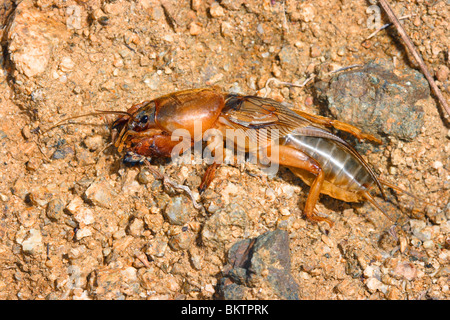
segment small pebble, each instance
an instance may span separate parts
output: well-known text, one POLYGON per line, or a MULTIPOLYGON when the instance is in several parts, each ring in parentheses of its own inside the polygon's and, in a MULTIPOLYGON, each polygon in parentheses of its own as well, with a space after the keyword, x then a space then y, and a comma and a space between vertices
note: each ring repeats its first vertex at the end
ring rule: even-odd
POLYGON ((59 65, 60 70, 64 72, 69 72, 73 70, 75 66, 75 64, 71 58, 69 57, 63 57, 59 65))
POLYGON ((38 158, 34 157, 33 157, 28 161, 26 163, 26 169, 29 171, 35 171, 39 168, 42 163, 42 160, 38 158))
POLYGON ((26 254, 34 255, 38 254, 42 252, 44 247, 42 241, 43 240, 41 232, 37 229, 31 229, 28 231, 20 230, 16 236, 16 240, 22 247, 23 252, 26 254))
POLYGON ((79 240, 83 238, 84 238, 88 237, 92 235, 92 231, 88 228, 87 227, 83 227, 83 228, 78 229, 76 233, 76 239, 79 240))
POLYGON ((207 284, 204 289, 207 292, 211 294, 214 294, 215 293, 215 289, 214 288, 211 284, 207 284))
POLYGON ((363 273, 366 278, 380 278, 381 273, 380 272, 380 268, 377 266, 372 266, 370 265, 365 268, 364 273, 363 273))
POLYGON ((103 141, 103 137, 100 135, 93 135, 95 136, 90 136, 85 139, 84 138, 84 143, 86 146, 90 151, 94 151, 99 149, 103 147, 104 145, 103 141))
POLYGON ((164 212, 164 215, 170 224, 175 225, 184 225, 189 221, 192 210, 189 209, 193 206, 192 205, 185 196, 176 196, 169 201, 164 212))
POLYGON ((193 253, 192 253, 190 257, 190 261, 195 270, 202 270, 202 267, 203 261, 200 255, 193 253))
POLYGON ((396 287, 395 286, 391 286, 389 289, 389 290, 386 295, 386 298, 390 300, 402 300, 403 298, 401 291, 396 287))
POLYGON ((149 242, 147 246, 146 254, 152 257, 163 257, 167 249, 168 245, 167 241, 164 239, 160 238, 156 238, 149 241, 149 242))
POLYGON ((413 22, 414 26, 419 27, 421 24, 421 19, 419 15, 418 15, 414 18, 413 22))
POLYGON ((126 234, 125 230, 121 229, 117 231, 112 235, 115 240, 121 239, 126 236, 126 234))
POLYGON ((136 281, 137 279, 137 271, 134 267, 128 266, 130 267, 127 267, 121 271, 121 275, 123 276, 124 281, 129 282, 136 281))
POLYGON ((201 26, 197 23, 196 22, 192 22, 189 26, 189 33, 193 36, 195 36, 201 34, 202 30, 201 26))
POLYGON ((371 293, 373 293, 377 291, 378 290, 382 292, 387 292, 388 286, 382 283, 382 282, 375 278, 370 278, 365 282, 366 286, 371 293))
POLYGON ((293 46, 287 45, 282 48, 278 54, 281 64, 283 68, 290 69, 294 71, 298 68, 299 59, 298 58, 298 52, 296 48, 293 46))
POLYGON ((221 23, 221 33, 223 37, 227 37, 232 38, 233 34, 233 30, 232 25, 228 22, 225 21, 221 23))
POLYGON ((151 76, 147 77, 144 79, 144 83, 152 90, 157 90, 159 87, 160 83, 160 79, 158 73, 153 73, 151 76))
POLYGON ((42 186, 39 186, 32 189, 27 198, 26 200, 30 201, 28 202, 36 206, 40 206, 43 207, 47 205, 47 204, 51 199, 53 195, 52 194, 46 187, 42 186))
POLYGON ((339 47, 339 49, 337 51, 337 55, 342 56, 344 56, 346 51, 345 47, 339 47))
POLYGON ((106 91, 110 91, 114 89, 115 85, 115 84, 114 80, 108 80, 104 82, 100 85, 100 89, 106 91))
POLYGON ((182 232, 174 236, 169 240, 169 244, 172 249, 176 251, 182 250, 186 250, 190 248, 192 244, 193 238, 192 234, 188 231, 184 232, 182 232))
POLYGON ((257 30, 259 34, 263 35, 264 33, 264 29, 262 24, 258 24, 257 26, 257 30))
POLYGON ((57 149, 53 154, 51 158, 55 160, 58 160, 66 158, 67 155, 72 155, 74 154, 74 150, 70 147, 68 146, 66 147, 57 149))
POLYGON ((288 210, 290 209, 284 208, 280 208, 279 211, 281 215, 286 216, 288 216, 292 213, 288 210))
POLYGON ((427 249, 432 249, 434 246, 434 242, 431 240, 427 240, 423 242, 423 247, 427 249))
POLYGON ((226 8, 230 10, 234 10, 234 11, 238 10, 245 1, 246 0, 221 0, 220 3, 226 8))
POLYGON ((23 178, 25 177, 21 177, 16 180, 12 189, 12 194, 19 197, 24 200, 29 193, 30 192, 29 187, 30 187, 28 182, 23 178))
POLYGON ((68 205, 66 208, 74 217, 75 221, 76 221, 81 225, 88 225, 94 222, 94 214, 92 210, 84 206, 84 203, 80 196, 76 196, 68 205))
POLYGON ((124 63, 122 59, 114 59, 113 64, 114 67, 119 68, 124 66, 124 63))
POLYGON ((311 3, 304 2, 300 4, 300 19, 305 22, 310 22, 314 20, 316 13, 315 5, 312 3, 311 3))
POLYGON ((82 245, 69 249, 68 254, 68 258, 71 260, 75 260, 81 258, 79 257, 83 257, 87 250, 86 246, 82 245))
POLYGON ((111 207, 113 200, 114 193, 110 184, 106 181, 102 181, 98 182, 93 182, 85 192, 86 198, 94 204, 107 208, 111 207))
POLYGON ((142 219, 135 219, 130 223, 129 228, 129 234, 135 237, 137 237, 141 236, 141 235, 144 230, 144 223, 142 219))
POLYGON ((31 130, 30 131, 30 126, 26 125, 28 126, 24 126, 22 130, 22 134, 24 138, 28 140, 29 139, 32 137, 31 130))
POLYGON ((220 17, 224 16, 225 13, 223 7, 222 8, 218 2, 213 2, 211 5, 209 10, 212 17, 220 17))
POLYGON ((313 58, 319 57, 321 55, 322 51, 320 46, 316 45, 312 45, 310 48, 310 56, 313 58))
POLYGON ((154 175, 149 172, 148 168, 143 167, 137 177, 138 182, 142 184, 146 184, 153 183, 155 180, 154 175))
POLYGON ((60 219, 64 209, 64 203, 61 199, 57 198, 52 200, 48 203, 46 210, 46 214, 49 219, 56 221, 60 219))
POLYGON ((405 279, 410 281, 416 278, 417 274, 417 270, 413 264, 409 262, 402 262, 397 265, 394 270, 394 275, 405 278, 405 279))
POLYGON ((443 167, 443 163, 440 161, 435 161, 434 163, 433 161, 432 167, 437 170, 443 167))
POLYGON ((313 98, 312 96, 308 96, 307 98, 306 96, 305 102, 305 106, 312 106, 313 104, 313 98))
POLYGON ((192 0, 191 3, 192 10, 197 11, 199 11, 203 6, 203 1, 201 0, 192 0))
POLYGON ((449 77, 449 75, 450 71, 448 67, 444 65, 440 65, 436 71, 436 79, 441 82, 442 82, 446 81, 449 77))

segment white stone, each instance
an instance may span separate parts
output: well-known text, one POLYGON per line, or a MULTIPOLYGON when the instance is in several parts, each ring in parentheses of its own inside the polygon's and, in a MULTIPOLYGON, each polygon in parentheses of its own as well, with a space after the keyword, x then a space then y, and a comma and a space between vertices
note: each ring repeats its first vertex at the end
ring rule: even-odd
POLYGON ((64 72, 69 72, 73 70, 75 66, 75 64, 71 58, 69 57, 63 57, 59 65, 60 70, 64 72))
POLYGON ((22 249, 24 253, 34 255, 42 252, 44 247, 42 241, 42 236, 39 230, 35 229, 30 229, 29 231, 25 231, 24 234, 22 232, 23 238, 19 237, 16 237, 16 241, 22 245, 22 249))
POLYGON ((88 237, 92 235, 92 231, 88 228, 84 227, 77 230, 76 236, 77 240, 79 240, 83 238, 88 237))

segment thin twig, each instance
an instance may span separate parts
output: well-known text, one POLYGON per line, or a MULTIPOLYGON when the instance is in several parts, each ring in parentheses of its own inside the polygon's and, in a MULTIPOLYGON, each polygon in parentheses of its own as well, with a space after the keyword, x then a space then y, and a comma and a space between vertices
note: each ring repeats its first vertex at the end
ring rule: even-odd
MULTIPOLYGON (((269 84, 273 82, 276 86, 282 85, 285 86, 296 87, 301 88, 305 86, 310 82, 318 76, 316 74, 312 74, 309 78, 306 79, 303 83, 299 84, 287 82, 282 81, 275 78, 269 78, 266 82, 264 89, 265 89, 265 93, 263 97, 265 98, 270 94, 271 90, 269 84)), ((327 73, 326 75, 330 75, 336 73, 350 69, 359 67, 363 67, 364 66, 359 64, 356 64, 344 67, 343 67, 333 71, 327 73)))
POLYGON ((333 71, 328 72, 327 75, 329 75, 340 72, 350 69, 357 68, 361 68, 364 66, 360 64, 355 64, 353 65, 342 67, 333 71))
POLYGON ((439 89, 420 55, 411 40, 402 26, 399 21, 392 9, 386 0, 379 0, 380 5, 381 5, 391 21, 392 21, 408 49, 415 59, 419 66, 422 72, 428 81, 432 89, 439 101, 442 106, 450 117, 450 108, 447 103, 444 97, 439 89))
MULTIPOLYGON (((394 24, 392 23, 388 23, 384 25, 376 30, 370 35, 365 39, 368 40, 375 36, 377 34, 381 31, 387 28, 392 25, 394 24)), ((412 15, 408 15, 400 17, 397 19, 401 20, 409 18, 415 15, 416 14, 410 14, 412 15)))
POLYGON ((275 78, 270 78, 267 80, 264 88, 265 90, 264 98, 266 98, 270 93, 271 92, 271 88, 269 87, 269 83, 274 82, 276 86, 277 85, 283 85, 295 87, 299 87, 299 88, 303 87, 309 82, 315 78, 316 76, 314 73, 312 76, 307 79, 301 84, 297 84, 286 82, 281 81, 275 78))

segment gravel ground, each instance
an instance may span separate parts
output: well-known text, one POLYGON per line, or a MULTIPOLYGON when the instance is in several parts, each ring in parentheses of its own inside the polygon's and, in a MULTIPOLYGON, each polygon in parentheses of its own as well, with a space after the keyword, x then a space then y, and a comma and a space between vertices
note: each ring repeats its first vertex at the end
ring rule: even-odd
MULTIPOLYGON (((185 0, 178 1, 160 0, 68 0, 4 1, 0 11, 3 69, 0 78, 0 299, 446 299, 450 299, 450 131, 436 102, 392 27, 370 38, 373 22, 378 22, 377 9, 365 1, 185 0), (125 110, 133 104, 179 90, 217 85, 226 91, 267 96, 291 104, 299 110, 336 117, 356 124, 384 140, 381 146, 358 142, 357 147, 381 178, 414 194, 420 200, 389 192, 388 211, 398 218, 395 238, 389 232, 393 222, 367 203, 351 204, 323 196, 316 207, 336 223, 333 228, 305 220, 301 213, 309 188, 285 168, 274 177, 268 177, 252 165, 221 167, 209 189, 200 196, 196 191, 205 170, 205 165, 176 165, 158 159, 154 164, 173 180, 192 189, 203 208, 196 210, 188 196, 164 186, 143 167, 125 167, 114 147, 105 149, 110 141, 108 124, 114 117, 82 118, 41 135, 37 134, 63 119, 99 110, 125 110), (370 99, 346 89, 358 75, 352 72, 330 76, 329 71, 356 64, 367 66, 372 59, 388 71, 370 69, 366 74, 389 85, 366 90, 383 95, 370 99), (318 76, 304 88, 265 84, 269 78, 300 85, 314 73, 318 76), (376 117, 376 124, 365 118, 367 106, 376 117), (351 117, 338 103, 353 104, 351 117), (349 99, 342 99, 342 92, 349 92, 349 99), (415 80, 404 81, 405 74, 415 80)), ((449 6, 446 1, 390 1, 405 27, 435 77, 447 100, 450 93, 449 63, 449 6)), ((381 15, 381 24, 387 22, 385 15, 381 15)))

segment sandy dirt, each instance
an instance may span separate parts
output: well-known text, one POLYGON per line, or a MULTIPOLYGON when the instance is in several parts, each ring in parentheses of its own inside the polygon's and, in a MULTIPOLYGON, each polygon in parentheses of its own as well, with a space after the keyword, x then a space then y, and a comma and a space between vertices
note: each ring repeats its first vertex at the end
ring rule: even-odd
MULTIPOLYGON (((38 135, 62 119, 99 110, 126 110, 133 104, 179 90, 216 85, 228 91, 269 97, 290 103, 300 110, 318 114, 323 109, 316 101, 311 83, 302 88, 271 84, 269 93, 265 85, 269 78, 300 84, 318 70, 330 71, 380 58, 393 62, 398 71, 407 66, 416 68, 393 29, 383 30, 368 40, 377 12, 367 1, 354 1, 186 0, 176 1, 138 0, 134 1, 114 0, 27 0, 12 2, 4 0, 1 8, 3 64, 0 84, 0 299, 216 299, 229 248, 239 240, 257 237, 267 231, 281 228, 289 232, 292 277, 299 284, 299 299, 450 299, 450 129, 436 100, 431 96, 420 101, 424 111, 424 126, 411 142, 388 136, 380 148, 368 148, 364 156, 380 177, 414 194, 419 200, 390 192, 392 212, 402 218, 396 229, 397 240, 388 233, 393 222, 367 203, 353 205, 323 195, 316 208, 335 222, 334 228, 306 220, 301 213, 309 188, 284 167, 275 177, 268 177, 254 166, 221 166, 210 188, 201 197, 196 190, 206 169, 205 165, 177 165, 161 160, 154 164, 173 180, 192 189, 203 208, 196 210, 185 194, 164 186, 143 167, 126 168, 121 161, 122 156, 112 147, 105 149, 111 141, 108 124, 115 116, 77 119, 74 124, 60 126, 44 134, 38 135)), ((398 16, 409 16, 402 22, 448 100, 450 94, 449 61, 449 6, 446 1, 390 1, 398 16)), ((244 299, 281 299, 270 287, 249 285, 244 299)), ((380 23, 388 23, 382 13, 380 23)))

